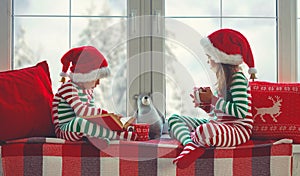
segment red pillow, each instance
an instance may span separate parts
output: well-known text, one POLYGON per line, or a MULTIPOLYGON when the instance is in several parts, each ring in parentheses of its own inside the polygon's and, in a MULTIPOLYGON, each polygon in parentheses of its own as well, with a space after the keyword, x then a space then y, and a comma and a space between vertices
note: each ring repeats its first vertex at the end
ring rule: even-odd
POLYGON ((32 67, 22 69, 3 72, 0 72, 0 140, 7 140, 27 137, 40 136, 54 136, 54 131, 51 114, 51 110, 53 95, 50 76, 47 62, 43 61, 32 67))
POLYGON ((293 139, 294 143, 300 143, 300 83, 281 83, 259 82, 251 82, 252 97, 252 110, 254 122, 253 135, 251 136, 255 139, 277 139, 288 138, 293 139))

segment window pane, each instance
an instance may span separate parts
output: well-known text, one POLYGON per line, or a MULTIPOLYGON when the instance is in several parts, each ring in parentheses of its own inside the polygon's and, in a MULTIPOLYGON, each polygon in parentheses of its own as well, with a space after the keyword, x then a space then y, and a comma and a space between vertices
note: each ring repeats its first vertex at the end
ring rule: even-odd
POLYGON ((165 2, 165 16, 213 16, 220 16, 220 1, 214 0, 216 1, 209 1, 189 0, 184 0, 186 1, 178 0, 168 0, 166 1, 165 2))
POLYGON ((126 11, 127 1, 121 0, 113 0, 115 1, 107 0, 72 0, 72 14, 75 15, 84 15, 103 16, 126 16, 126 11))
MULTIPOLYGON (((241 32, 247 38, 252 50, 254 58, 255 63, 255 67, 257 70, 257 74, 258 80, 277 82, 277 63, 276 32, 276 20, 263 19, 259 18, 260 19, 223 19, 223 26, 226 28, 232 28, 237 30, 241 32), (265 65, 268 65, 268 69, 266 69, 265 65)), ((244 70, 245 73, 248 74, 247 69, 249 68, 245 67, 244 70)))
POLYGON ((203 36, 207 35, 212 31, 219 29, 220 24, 220 20, 217 18, 167 18, 166 21, 166 35, 169 36, 170 32, 176 33, 176 38, 183 37, 186 35, 185 29, 186 30, 188 30, 196 32, 200 35, 203 36), (174 24, 179 25, 177 30, 174 24))
POLYGON ((60 58, 63 54, 68 48, 68 18, 15 18, 14 41, 14 67, 16 69, 34 65, 38 62, 46 59, 49 65, 52 83, 54 90, 57 89, 60 84, 59 82, 60 78, 57 70, 61 70, 60 58))
POLYGON ((166 85, 167 89, 166 93, 167 107, 167 117, 174 113, 195 116, 199 115, 202 111, 198 108, 194 108, 190 94, 193 90, 193 86, 213 86, 213 82, 215 82, 213 75, 208 67, 207 60, 204 55, 204 53, 198 57, 195 53, 176 41, 168 40, 166 42, 166 48, 171 49, 170 53, 166 53, 165 59, 166 67, 166 85))
POLYGON ((167 117, 174 113, 196 116, 200 114, 204 115, 204 111, 198 108, 194 108, 190 94, 193 90, 193 86, 209 86, 213 87, 215 82, 215 76, 210 69, 207 63, 207 59, 200 45, 201 33, 206 33, 210 30, 216 29, 218 25, 218 20, 214 19, 170 19, 166 19, 166 26, 165 24, 166 34, 165 48, 166 54, 165 59, 166 69, 166 101, 167 117), (204 28, 201 26, 207 26, 204 28))
POLYGON ((227 0, 225 1, 223 0, 222 7, 223 5, 223 16, 247 16, 256 17, 260 16, 263 17, 272 17, 276 16, 276 1, 270 0, 253 0, 249 1, 233 0, 227 0))
POLYGON ((22 0, 15 0, 13 1, 14 9, 14 14, 17 15, 64 15, 68 15, 69 13, 69 0, 22 0))
POLYGON ((60 61, 61 57, 71 48, 83 45, 93 45, 101 51, 107 59, 112 73, 111 77, 101 80, 101 85, 95 90, 96 94, 96 103, 110 112, 114 112, 126 115, 126 76, 127 71, 126 62, 127 35, 126 28, 126 16, 119 18, 109 16, 112 15, 124 15, 126 11, 125 5, 126 1, 84 1, 71 0, 61 1, 51 1, 56 3, 67 2, 59 8, 46 4, 50 1, 31 0, 23 2, 19 0, 14 2, 17 12, 19 8, 19 14, 30 14, 30 17, 20 16, 13 16, 14 28, 14 68, 21 68, 34 65, 41 60, 47 60, 49 65, 53 88, 55 94, 61 83, 59 74, 62 68, 60 61), (99 2, 103 4, 108 4, 107 9, 97 5, 96 11, 100 12, 100 9, 106 9, 99 14, 107 17, 101 18, 94 16, 90 16, 89 10, 92 6, 92 2, 99 5, 99 2), (72 14, 69 19, 69 2, 78 7, 82 11, 89 12, 81 16, 72 14), (56 9, 64 9, 66 17, 60 16, 56 14, 63 14, 62 11, 56 9), (37 9, 39 2, 41 7, 46 6, 46 10, 37 9))
MULTIPOLYGON (((259 80, 272 81, 276 82, 277 78, 276 76, 277 74, 277 63, 275 58, 277 58, 276 49, 276 20, 264 19, 258 18, 260 19, 223 19, 223 24, 224 28, 232 28, 237 30, 244 34, 247 38, 251 46, 254 57, 256 68, 258 71, 257 76, 259 80), (271 67, 267 70, 263 67, 267 64, 271 67), (257 32, 253 33, 254 29, 257 32)), ((191 27, 193 31, 199 32, 199 35, 205 36, 218 29, 219 29, 219 19, 189 19, 176 19, 177 23, 182 23, 182 25, 187 25, 185 28, 191 27)), ((172 30, 172 26, 167 25, 166 29, 166 33, 171 30, 172 30)), ((244 69, 245 74, 248 74, 246 65, 244 69)), ((186 36, 187 32, 184 32, 182 35, 186 36)), ((176 49, 171 48, 171 51, 175 51, 176 49)), ((180 35, 178 31, 177 36, 180 35)), ((178 29, 182 29, 179 26, 178 29)), ((199 50, 201 47, 199 44, 199 50)), ((179 38, 179 36, 174 37, 179 38)))
POLYGON ((83 45, 91 45, 96 47, 106 58, 109 64, 111 72, 111 76, 102 80, 101 81, 100 86, 96 87, 95 91, 96 97, 96 102, 102 107, 112 112, 117 112, 126 115, 126 101, 127 71, 126 60, 127 50, 126 36, 127 32, 126 27, 126 19, 120 18, 76 18, 72 20, 72 47, 75 47, 83 45))

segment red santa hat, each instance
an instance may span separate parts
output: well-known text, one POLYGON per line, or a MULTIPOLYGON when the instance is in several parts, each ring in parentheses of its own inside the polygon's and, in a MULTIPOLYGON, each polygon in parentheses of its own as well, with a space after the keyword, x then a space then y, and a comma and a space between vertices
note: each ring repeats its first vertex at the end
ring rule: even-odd
POLYGON ((238 65, 244 62, 248 65, 249 69, 248 72, 251 76, 250 79, 256 79, 255 73, 258 71, 254 67, 254 60, 250 45, 247 40, 240 32, 230 29, 221 29, 214 32, 207 37, 201 39, 200 42, 205 52, 212 57, 212 58, 216 63, 220 63, 234 65, 238 65))
POLYGON ((108 67, 108 63, 104 56, 94 47, 90 46, 83 46, 81 47, 73 48, 66 52, 61 59, 62 66, 63 65, 61 74, 60 74, 63 78, 62 77, 62 82, 64 82, 64 77, 69 76, 72 81, 77 82, 84 82, 93 81, 102 78, 107 77, 110 73, 110 71, 108 67), (67 73, 70 68, 70 72, 69 74, 67 73), (72 64, 71 66, 69 65, 72 64))

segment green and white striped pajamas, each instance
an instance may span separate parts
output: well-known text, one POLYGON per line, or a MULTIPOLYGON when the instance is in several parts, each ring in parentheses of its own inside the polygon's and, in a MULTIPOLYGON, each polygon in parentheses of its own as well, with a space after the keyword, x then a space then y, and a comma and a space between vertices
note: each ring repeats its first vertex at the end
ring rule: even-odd
POLYGON ((191 131, 195 131, 197 127, 201 125, 202 124, 206 123, 209 121, 207 119, 203 119, 195 118, 187 116, 182 116, 175 114, 174 114, 170 117, 169 117, 168 121, 170 128, 170 133, 171 137, 178 139, 183 145, 185 145, 190 142, 193 142, 190 135, 191 131))
POLYGON ((84 136, 89 137, 93 137, 109 139, 134 139, 131 132, 126 131, 122 132, 113 131, 91 122, 81 117, 88 116, 94 115, 105 114, 108 112, 100 108, 97 108, 94 106, 93 89, 82 89, 73 82, 70 81, 63 84, 58 90, 54 97, 52 110, 53 114, 53 121, 55 128, 55 132, 58 137, 72 141, 76 141, 80 140, 84 136))
POLYGON ((216 117, 216 120, 209 120, 193 118, 185 116, 172 115, 168 120, 170 131, 170 135, 180 141, 184 145, 193 142, 198 145, 206 147, 211 146, 235 146, 244 143, 249 140, 252 132, 253 123, 251 109, 251 99, 250 88, 248 85, 248 81, 244 75, 244 74, 240 72, 233 73, 233 80, 230 87, 231 101, 227 101, 220 96, 214 105, 214 113, 216 117))

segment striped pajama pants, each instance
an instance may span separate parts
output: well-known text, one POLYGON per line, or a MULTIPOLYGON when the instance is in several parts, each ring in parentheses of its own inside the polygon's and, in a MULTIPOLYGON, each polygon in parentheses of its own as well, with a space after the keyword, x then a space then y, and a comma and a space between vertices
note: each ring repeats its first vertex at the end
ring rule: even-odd
POLYGON ((184 145, 190 142, 194 142, 194 143, 204 147, 208 147, 212 146, 217 147, 227 147, 239 145, 248 141, 250 137, 252 126, 252 120, 249 120, 249 123, 245 122, 235 123, 228 123, 220 122, 212 120, 208 122, 207 120, 203 119, 199 119, 186 116, 180 116, 175 114, 171 116, 168 120, 170 133, 171 137, 172 137, 178 140, 184 145))
POLYGON ((81 140, 83 136, 88 137, 94 137, 106 139, 112 139, 116 138, 117 133, 116 131, 112 131, 99 125, 95 123, 92 123, 87 120, 83 118, 78 117, 74 117, 72 120, 66 123, 58 125, 57 123, 56 128, 56 135, 61 138, 66 139, 70 141, 76 141, 81 140))

